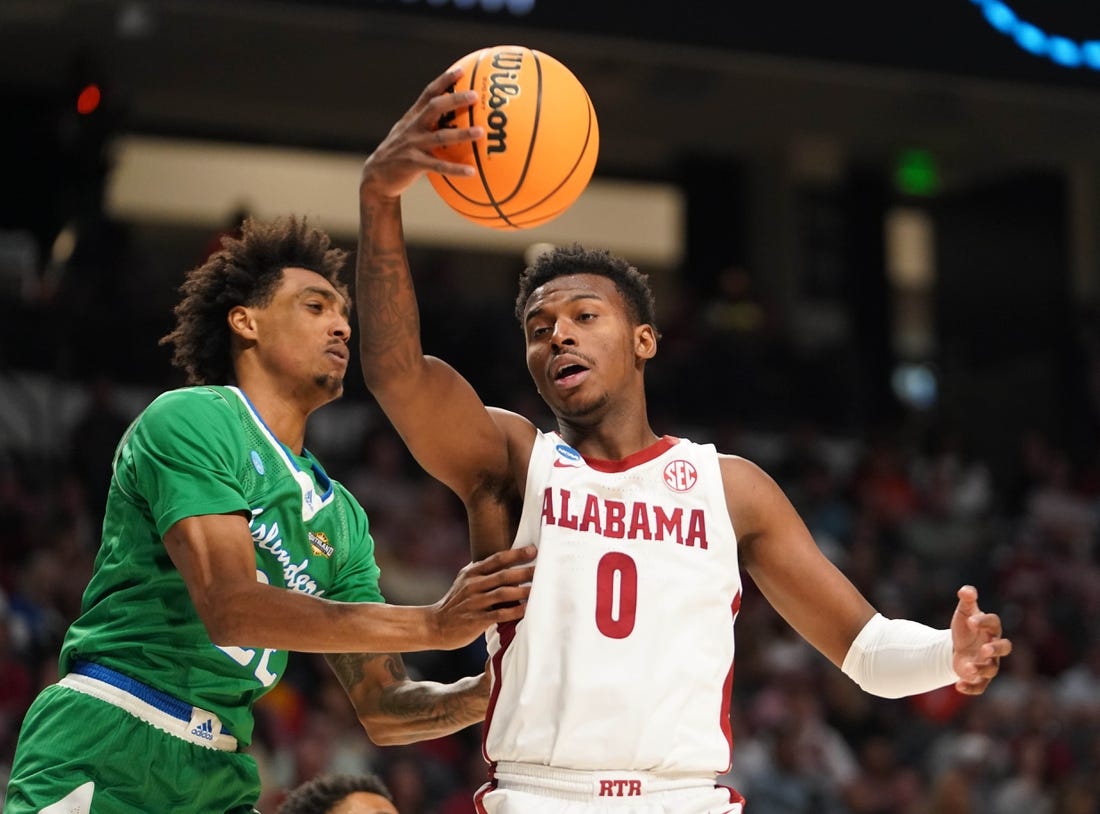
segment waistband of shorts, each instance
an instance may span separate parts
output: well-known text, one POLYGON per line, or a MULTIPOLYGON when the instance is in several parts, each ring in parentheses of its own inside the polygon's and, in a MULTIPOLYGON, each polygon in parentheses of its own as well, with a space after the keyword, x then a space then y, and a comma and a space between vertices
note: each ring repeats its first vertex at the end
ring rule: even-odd
POLYGON ((714 775, 656 773, 640 771, 579 771, 526 763, 498 762, 494 766, 491 774, 498 788, 512 789, 556 797, 563 800, 584 801, 638 797, 666 792, 694 789, 713 789, 717 785, 714 775))
POLYGON ((217 715, 194 706, 107 667, 90 662, 77 661, 71 671, 59 681, 59 685, 91 696, 120 708, 150 725, 170 735, 203 747, 223 751, 237 751, 238 741, 224 729, 217 715))

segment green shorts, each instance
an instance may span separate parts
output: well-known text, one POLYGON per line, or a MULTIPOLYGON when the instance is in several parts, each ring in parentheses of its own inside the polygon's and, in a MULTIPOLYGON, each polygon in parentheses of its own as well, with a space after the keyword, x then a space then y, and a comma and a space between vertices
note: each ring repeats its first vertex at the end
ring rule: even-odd
POLYGON ((250 814, 261 790, 255 759, 244 753, 213 750, 168 734, 114 705, 66 687, 55 685, 45 688, 32 705, 21 727, 3 814, 37 814, 46 808, 50 814, 141 814, 192 812, 206 814, 250 814))

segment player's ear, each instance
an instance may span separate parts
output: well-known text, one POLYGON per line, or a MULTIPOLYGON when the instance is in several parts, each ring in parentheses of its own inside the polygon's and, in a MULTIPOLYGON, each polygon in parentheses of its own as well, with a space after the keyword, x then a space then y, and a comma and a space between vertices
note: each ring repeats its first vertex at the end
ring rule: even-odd
POLYGON ((635 327, 635 352, 638 357, 642 359, 650 359, 655 356, 657 347, 657 335, 655 330, 652 325, 646 324, 635 327))
POLYGON ((248 308, 242 305, 238 305, 231 308, 227 315, 227 322, 232 332, 244 339, 254 339, 256 336, 256 322, 252 311, 248 308))

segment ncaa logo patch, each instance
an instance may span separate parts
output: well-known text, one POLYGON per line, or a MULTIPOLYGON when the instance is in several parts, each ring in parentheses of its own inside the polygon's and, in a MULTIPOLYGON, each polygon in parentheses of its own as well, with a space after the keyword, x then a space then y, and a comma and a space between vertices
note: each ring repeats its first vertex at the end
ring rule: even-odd
POLYGON ((262 460, 257 450, 251 450, 251 461, 257 473, 261 476, 265 474, 265 468, 262 460))
POLYGON ((663 471, 663 480, 670 489, 677 492, 685 492, 693 488, 698 479, 697 471, 693 464, 685 460, 679 459, 673 461, 666 465, 663 471))
POLYGON ((571 447, 565 444, 556 444, 555 451, 559 457, 554 460, 554 467, 577 467, 582 465, 583 459, 581 455, 571 447))

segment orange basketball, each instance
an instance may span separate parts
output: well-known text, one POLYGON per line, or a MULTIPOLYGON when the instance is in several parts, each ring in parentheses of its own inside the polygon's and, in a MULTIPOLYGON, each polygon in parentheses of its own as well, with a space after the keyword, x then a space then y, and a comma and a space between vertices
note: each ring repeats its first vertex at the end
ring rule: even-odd
POLYGON ((477 103, 441 120, 440 127, 481 125, 487 134, 476 142, 437 148, 438 157, 475 166, 478 173, 467 178, 429 173, 429 180, 441 198, 457 212, 477 224, 498 229, 523 229, 545 223, 563 213, 582 193, 591 179, 598 155, 599 137, 595 111, 584 87, 563 64, 544 53, 521 46, 502 46, 481 49, 458 60, 465 69, 455 91, 475 90, 481 95, 477 103))

